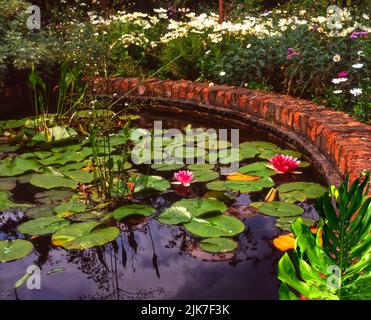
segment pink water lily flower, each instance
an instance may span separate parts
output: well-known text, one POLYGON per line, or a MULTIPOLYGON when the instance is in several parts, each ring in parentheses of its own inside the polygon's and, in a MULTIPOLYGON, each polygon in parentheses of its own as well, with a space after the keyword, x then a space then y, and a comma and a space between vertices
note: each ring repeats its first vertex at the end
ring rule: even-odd
POLYGON ((175 184, 182 184, 182 185, 187 187, 191 185, 190 184, 193 178, 193 174, 191 171, 187 170, 181 170, 179 171, 174 173, 174 178, 178 181, 172 183, 175 184))
POLYGON ((276 154, 273 158, 269 159, 270 164, 267 165, 268 167, 273 169, 278 173, 289 173, 287 172, 296 173, 301 173, 294 170, 300 165, 300 161, 290 156, 282 154, 276 154))

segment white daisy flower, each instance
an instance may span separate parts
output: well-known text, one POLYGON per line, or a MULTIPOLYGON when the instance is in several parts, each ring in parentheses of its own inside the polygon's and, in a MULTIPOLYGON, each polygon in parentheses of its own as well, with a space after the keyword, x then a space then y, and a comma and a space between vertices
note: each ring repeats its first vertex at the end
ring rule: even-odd
POLYGON ((359 63, 352 65, 353 68, 358 69, 359 69, 363 67, 363 64, 359 63))
POLYGON ((347 78, 334 78, 336 79, 332 79, 332 83, 337 84, 338 84, 342 82, 346 82, 347 80, 347 78))
POLYGON ((221 76, 225 76, 226 74, 226 72, 224 71, 222 71, 218 74, 221 76))
POLYGON ((360 88, 354 88, 350 90, 350 92, 352 95, 356 97, 361 95, 362 93, 362 89, 360 88))

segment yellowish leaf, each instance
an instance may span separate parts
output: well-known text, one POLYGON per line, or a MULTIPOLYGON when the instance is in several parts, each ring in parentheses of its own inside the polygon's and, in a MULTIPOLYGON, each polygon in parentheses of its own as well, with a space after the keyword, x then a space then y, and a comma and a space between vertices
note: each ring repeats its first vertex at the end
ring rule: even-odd
POLYGON ((255 181, 260 179, 262 177, 256 176, 252 176, 240 173, 233 173, 227 176, 228 181, 229 180, 238 181, 255 181))
POLYGON ((265 196, 265 201, 267 202, 271 202, 275 200, 277 196, 277 189, 275 188, 271 188, 266 197, 265 196))
MULTIPOLYGON (((277 237, 273 240, 273 245, 277 248, 282 251, 286 251, 289 250, 294 249, 295 245, 295 238, 293 233, 288 233, 290 234, 281 235, 277 237)), ((316 227, 312 227, 311 230, 311 232, 315 234, 317 232, 318 228, 316 227)), ((320 235, 320 242, 322 246, 322 232, 320 235)))

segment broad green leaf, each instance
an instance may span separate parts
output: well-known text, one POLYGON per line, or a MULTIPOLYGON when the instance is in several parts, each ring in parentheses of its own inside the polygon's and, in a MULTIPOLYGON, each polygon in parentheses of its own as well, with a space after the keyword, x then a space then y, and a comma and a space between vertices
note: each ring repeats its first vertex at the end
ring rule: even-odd
POLYGON ((228 189, 229 189, 242 192, 250 192, 259 191, 263 189, 264 188, 269 188, 274 186, 274 182, 273 181, 270 177, 265 176, 260 179, 261 180, 251 181, 237 181, 229 180, 224 182, 224 186, 228 189))
POLYGON ((5 122, 4 129, 12 129, 19 128, 24 126, 26 122, 26 119, 20 119, 18 120, 8 120, 5 122))
POLYGON ((139 174, 139 175, 132 176, 129 180, 129 182, 133 182, 135 185, 135 192, 140 192, 140 191, 153 189, 154 190, 161 191, 161 192, 166 190, 170 187, 170 183, 165 178, 158 176, 148 176, 139 174))
POLYGON ((304 212, 303 208, 297 205, 289 203, 278 201, 273 201, 269 202, 255 202, 250 204, 250 206, 257 208, 262 213, 270 216, 279 217, 283 217, 296 216, 300 215, 304 212))
POLYGON ((0 176, 14 176, 22 174, 29 171, 38 171, 40 167, 39 163, 35 160, 31 159, 24 159, 20 157, 9 157, 2 160, 0 162, 0 176))
POLYGON ((225 181, 213 181, 208 183, 207 182, 206 186, 208 190, 221 191, 227 190, 227 187, 225 185, 225 181))
MULTIPOLYGON (((281 217, 277 219, 275 225, 279 228, 285 231, 291 231, 291 224, 299 218, 296 216, 293 217, 281 217)), ((303 222, 308 226, 310 227, 314 225, 315 223, 315 221, 309 218, 303 217, 302 218, 303 222)))
POLYGON ((66 177, 71 179, 77 182, 83 183, 84 184, 88 183, 92 183, 94 179, 94 173, 92 172, 87 171, 83 170, 74 170, 70 171, 64 172, 64 174, 66 177))
POLYGON ((267 163, 263 162, 257 162, 241 167, 239 170, 239 172, 254 176, 262 176, 260 177, 272 176, 276 174, 276 172, 274 170, 270 169, 267 167, 267 163))
POLYGON ((125 205, 118 208, 113 211, 113 217, 118 221, 132 215, 138 215, 148 217, 155 213, 156 209, 153 207, 149 205, 143 204, 127 204, 129 205, 125 205))
POLYGON ((184 227, 191 233, 198 236, 203 237, 209 238, 220 237, 228 237, 236 235, 244 231, 245 225, 241 221, 234 217, 230 216, 222 215, 211 217, 203 219, 204 218, 194 217, 189 223, 184 223, 184 227))
POLYGON ((28 217, 33 219, 43 217, 47 217, 54 216, 54 214, 53 209, 55 205, 53 204, 43 204, 41 205, 37 205, 33 207, 28 208, 25 212, 25 213, 28 217))
POLYGON ((17 228, 20 233, 32 235, 43 235, 50 234, 55 232, 61 228, 69 224, 69 221, 55 216, 49 217, 42 217, 28 221, 22 224, 17 228))
POLYGON ((60 190, 55 189, 51 190, 48 190, 35 194, 34 198, 37 203, 48 204, 52 204, 69 201, 71 198, 73 194, 72 190, 60 190))
POLYGON ((186 207, 173 204, 170 208, 168 208, 162 213, 158 216, 157 220, 164 224, 170 224, 174 225, 191 221, 192 215, 192 214, 186 207))
POLYGON ((211 170, 197 170, 193 172, 193 178, 195 182, 206 182, 214 180, 218 178, 219 177, 219 173, 211 170))
POLYGON ((49 132, 48 137, 48 141, 58 141, 67 139, 77 136, 77 132, 73 129, 68 127, 56 126, 57 127, 52 127, 48 129, 49 132))
POLYGON ((210 170, 214 169, 215 165, 214 164, 210 164, 204 163, 206 164, 191 164, 187 166, 188 170, 195 171, 210 170))
POLYGON ((24 240, 18 239, 16 240, 1 240, 0 243, 0 263, 12 261, 20 259, 30 254, 33 249, 33 246, 31 242, 24 240))
POLYGON ((4 211, 10 209, 10 208, 19 206, 21 206, 16 203, 10 200, 9 197, 9 193, 5 191, 0 191, 0 211, 4 211))
POLYGON ((212 198, 198 198, 196 199, 183 199, 179 201, 175 202, 174 202, 172 206, 183 207, 187 209, 192 215, 192 217, 198 217, 206 213, 217 212, 222 213, 227 209, 226 205, 222 202, 216 199, 212 198))
POLYGON ((293 203, 293 202, 300 201, 300 202, 304 201, 308 198, 316 198, 322 196, 326 192, 326 188, 317 183, 307 182, 294 182, 290 183, 281 184, 278 188, 279 194, 281 200, 293 203))
POLYGON ((53 211, 57 214, 62 214, 66 212, 73 213, 77 213, 85 211, 87 207, 84 203, 73 201, 69 201, 71 202, 66 202, 59 205, 53 208, 53 211))
POLYGON ((164 163, 160 164, 153 164, 152 163, 151 168, 158 171, 175 171, 180 169, 184 167, 184 164, 169 164, 164 163))
POLYGON ((36 174, 31 177, 30 182, 33 185, 37 187, 46 189, 61 188, 61 187, 75 189, 77 186, 77 182, 71 179, 64 177, 56 176, 52 174, 36 174))
POLYGON ((91 222, 75 223, 65 227, 59 230, 53 234, 52 239, 52 244, 56 246, 61 246, 65 248, 70 250, 75 249, 82 250, 97 246, 101 246, 116 239, 120 232, 118 228, 112 227, 100 226, 100 222, 92 221, 91 222))
POLYGON ((213 253, 222 253, 231 252, 237 249, 237 242, 232 239, 226 238, 208 238, 203 240, 200 243, 200 248, 205 251, 213 253))

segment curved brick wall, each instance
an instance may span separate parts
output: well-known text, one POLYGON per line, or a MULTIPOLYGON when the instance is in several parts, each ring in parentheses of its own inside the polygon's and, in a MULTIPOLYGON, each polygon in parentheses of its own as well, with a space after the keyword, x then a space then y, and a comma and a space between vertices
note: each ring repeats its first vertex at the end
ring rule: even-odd
POLYGON ((296 134, 298 138, 311 145, 337 168, 342 175, 348 171, 352 180, 357 177, 362 170, 371 171, 371 126, 362 123, 342 112, 330 110, 312 102, 288 96, 230 86, 220 85, 211 86, 207 83, 201 83, 182 80, 176 81, 147 80, 143 81, 135 78, 97 78, 89 80, 93 91, 96 95, 116 94, 130 98, 163 98, 173 100, 179 104, 179 100, 230 110, 237 111, 244 115, 248 115, 284 130, 296 134))

